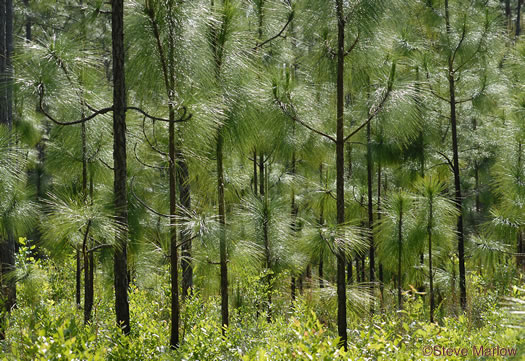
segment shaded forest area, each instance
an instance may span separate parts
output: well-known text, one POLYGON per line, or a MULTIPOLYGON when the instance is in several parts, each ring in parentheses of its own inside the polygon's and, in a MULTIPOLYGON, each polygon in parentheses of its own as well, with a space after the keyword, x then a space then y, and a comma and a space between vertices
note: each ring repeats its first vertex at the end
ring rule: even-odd
POLYGON ((0 359, 5 360, 413 360, 447 355, 452 360, 497 357, 520 360, 525 353, 525 43, 522 33, 524 0, 193 0, 0 0, 0 359), (445 353, 463 347, 469 355, 445 353))

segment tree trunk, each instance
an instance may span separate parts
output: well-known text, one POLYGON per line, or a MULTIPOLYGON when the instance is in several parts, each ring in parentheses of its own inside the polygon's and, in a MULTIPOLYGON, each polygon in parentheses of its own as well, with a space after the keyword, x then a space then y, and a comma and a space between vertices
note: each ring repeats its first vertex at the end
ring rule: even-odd
POLYGON ((122 328, 126 336, 130 331, 129 305, 127 294, 128 287, 127 264, 127 222, 128 218, 127 203, 126 129, 126 104, 124 58, 123 0, 112 0, 112 33, 113 55, 113 124, 114 146, 113 152, 114 168, 114 189, 115 217, 122 227, 116 235, 116 244, 114 256, 115 309, 117 322, 122 328))
MULTIPOLYGON (((345 50, 344 31, 345 23, 343 11, 343 0, 336 0, 336 8, 338 24, 337 74, 337 85, 336 96, 337 100, 336 109, 337 116, 336 137, 336 195, 337 217, 337 224, 342 225, 345 221, 344 186, 344 87, 344 54, 345 50)), ((347 330, 346 307, 346 293, 345 270, 346 260, 342 250, 336 250, 337 254, 337 303, 338 307, 337 320, 338 326, 339 346, 347 350, 347 330)))
POLYGON ((32 22, 31 17, 29 14, 30 8, 29 4, 29 0, 23 0, 23 3, 25 8, 28 13, 26 17, 25 29, 26 33, 25 36, 26 40, 31 41, 32 39, 32 22))
POLYGON ((223 335, 225 334, 225 330, 228 326, 229 322, 228 305, 228 285, 227 262, 227 258, 225 213, 224 183, 223 162, 223 138, 222 129, 219 127, 217 137, 217 146, 216 151, 217 167, 218 189, 218 207, 220 227, 220 267, 221 303, 221 313, 223 329, 222 330, 223 335))
POLYGON ((258 187, 257 168, 257 152, 254 148, 253 159, 253 187, 254 193, 257 197, 258 193, 258 187))
MULTIPOLYGON (((13 125, 12 112, 12 80, 11 57, 13 46, 13 7, 12 0, 2 0, 0 3, 0 109, 0 123, 11 130, 13 125)), ((11 229, 8 229, 6 239, 0 239, 0 299, 3 309, 0 309, 0 315, 4 311, 9 312, 16 305, 16 280, 5 276, 15 270, 15 254, 16 244, 14 235, 11 229)), ((0 321, 0 340, 5 338, 3 315, 0 321)))
MULTIPOLYGON (((324 255, 322 249, 321 250, 319 257, 319 265, 318 269, 319 277, 319 286, 320 288, 324 288, 324 272, 323 268, 324 264, 324 259, 323 261, 324 255)), ((324 202, 322 201, 320 206, 319 227, 322 227, 324 224, 324 202)), ((321 189, 323 189, 324 185, 323 176, 323 163, 319 164, 320 182, 321 189)))
MULTIPOLYGON (((372 170, 373 172, 371 141, 371 124, 369 121, 366 126, 367 130, 367 182, 368 204, 368 226, 370 234, 369 235, 369 280, 371 285, 370 290, 372 296, 374 292, 375 272, 375 250, 374 246, 373 223, 373 185, 372 170)), ((370 311, 372 315, 374 312, 374 305, 371 301, 370 311)))
POLYGON ((521 5, 523 1, 524 0, 517 0, 516 21, 516 37, 520 36, 521 30, 521 5))
MULTIPOLYGON (((449 57, 448 72, 450 111, 452 141, 454 182, 455 188, 455 202, 459 214, 457 220, 458 252, 459 265, 460 301, 463 311, 465 311, 467 306, 466 279, 464 245, 464 237, 463 220, 461 187, 459 161, 458 149, 457 128, 455 89, 455 83, 453 57, 452 59, 452 53, 449 57)), ((450 36, 451 31, 449 19, 449 15, 448 0, 445 0, 445 6, 446 26, 447 34, 450 36)))
MULTIPOLYGON (((171 325, 170 346, 176 349, 179 345, 179 322, 180 316, 179 297, 178 262, 177 233, 176 224, 176 220, 173 216, 170 223, 170 243, 171 247, 170 258, 171 284, 171 325)), ((170 121, 169 126, 169 181, 170 215, 175 215, 177 211, 176 196, 176 175, 175 142, 175 136, 174 123, 170 121)), ((169 109, 169 114, 170 120, 175 120, 175 110, 170 102, 169 109)))
POLYGON ((398 310, 402 310, 402 272, 401 274, 402 268, 402 236, 403 214, 403 210, 401 206, 399 218, 398 229, 398 252, 397 283, 398 310))
POLYGON ((433 279, 432 256, 432 237, 433 215, 433 199, 431 199, 429 206, 429 221, 427 231, 428 235, 429 259, 429 285, 430 307, 430 322, 433 323, 434 321, 434 309, 435 307, 434 302, 433 279))
MULTIPOLYGON (((381 162, 378 162, 377 183, 377 222, 379 223, 381 219, 381 187, 382 173, 382 169, 381 162)), ((379 264, 379 276, 380 298, 380 305, 382 311, 384 308, 384 294, 383 271, 383 267, 381 261, 379 264)))

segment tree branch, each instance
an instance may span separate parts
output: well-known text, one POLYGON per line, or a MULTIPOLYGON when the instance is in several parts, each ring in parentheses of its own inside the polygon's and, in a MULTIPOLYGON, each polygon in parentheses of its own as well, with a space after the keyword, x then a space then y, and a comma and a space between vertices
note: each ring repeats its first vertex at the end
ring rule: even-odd
POLYGON ((376 115, 381 111, 389 96, 392 90, 393 86, 393 82, 395 74, 395 69, 396 67, 395 62, 392 65, 391 73, 388 80, 387 89, 380 102, 371 113, 369 113, 367 120, 363 123, 356 129, 350 133, 347 137, 344 138, 343 142, 347 141, 356 134, 375 118, 376 115))
POLYGON ((449 166, 450 166, 452 171, 454 172, 455 168, 452 162, 449 157, 445 154, 439 151, 436 152, 441 155, 441 156, 445 158, 449 166))
POLYGON ((350 54, 357 44, 359 40, 360 36, 360 34, 358 33, 356 38, 354 42, 350 47, 344 54, 345 57, 350 54))
POLYGON ((294 111, 293 106, 291 106, 292 110, 292 112, 288 111, 286 104, 279 100, 275 94, 275 99, 280 108, 283 112, 286 115, 294 121, 302 125, 308 129, 330 140, 335 143, 336 143, 336 139, 331 136, 312 127, 298 118, 295 114, 295 109, 294 111))
POLYGON ((277 34, 259 44, 256 45, 253 49, 253 51, 255 51, 279 37, 281 37, 283 33, 294 18, 294 11, 291 11, 288 17, 288 20, 277 34))
POLYGON ((100 158, 97 159, 105 166, 109 169, 114 171, 114 167, 112 167, 109 165, 104 161, 100 158))
POLYGON ((168 157, 168 153, 163 151, 162 151, 152 144, 147 135, 145 129, 145 122, 146 118, 144 115, 142 126, 143 134, 146 141, 153 150, 162 155, 168 157))
POLYGON ((98 245, 86 251, 89 253, 91 253, 99 249, 105 248, 109 248, 114 246, 110 244, 100 244, 102 245, 98 245))
POLYGON ((146 163, 141 160, 140 159, 137 154, 136 150, 137 146, 137 143, 135 143, 134 147, 134 151, 135 159, 142 165, 149 168, 163 170, 167 169, 167 167, 163 167, 159 166, 150 165, 146 163))
POLYGON ((44 86, 41 82, 38 86, 39 98, 39 110, 49 119, 54 123, 60 125, 66 126, 67 125, 71 125, 83 123, 88 121, 96 117, 96 116, 104 114, 113 111, 113 107, 109 107, 98 110, 94 112, 94 113, 87 117, 82 118, 78 120, 69 122, 64 122, 56 120, 53 116, 46 112, 43 106, 44 86))
POLYGON ((133 187, 134 181, 134 177, 133 177, 130 183, 130 190, 134 198, 143 206, 152 213, 161 217, 172 219, 173 219, 174 216, 167 214, 162 213, 157 211, 151 207, 147 205, 144 201, 137 196, 135 192, 133 187))
POLYGON ((462 34, 460 40, 455 48, 451 58, 451 62, 453 65, 457 52, 461 46, 465 38, 466 34, 466 17, 465 15, 463 25, 462 34))
POLYGON ((149 114, 140 108, 132 106, 129 106, 124 109, 129 110, 134 110, 153 120, 163 121, 164 122, 173 123, 184 122, 189 120, 192 118, 192 114, 187 115, 187 110, 186 106, 182 106, 183 112, 179 119, 171 120, 164 118, 157 117, 149 114))

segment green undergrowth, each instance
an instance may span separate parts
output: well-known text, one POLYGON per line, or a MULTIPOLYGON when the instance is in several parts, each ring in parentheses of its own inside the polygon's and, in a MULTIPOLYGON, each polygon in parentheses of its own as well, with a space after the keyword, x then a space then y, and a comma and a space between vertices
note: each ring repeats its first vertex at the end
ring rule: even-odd
MULTIPOLYGON (((503 359, 522 360, 525 353, 525 340, 522 319, 513 317, 496 291, 480 294, 467 315, 440 317, 438 325, 428 323, 423 299, 419 296, 407 296, 403 311, 386 310, 382 314, 378 308, 374 316, 351 314, 349 321, 349 348, 347 352, 337 347, 338 341, 334 325, 335 309, 332 302, 326 302, 321 293, 309 289, 291 306, 285 294, 274 293, 275 305, 271 312, 273 322, 267 322, 266 308, 257 303, 245 301, 232 308, 230 325, 223 336, 220 325, 220 298, 196 294, 182 303, 181 332, 183 341, 177 351, 169 348, 169 312, 170 297, 167 277, 162 277, 155 286, 139 286, 135 284, 130 286, 131 335, 124 336, 114 322, 113 297, 102 276, 98 282, 92 322, 85 326, 83 322, 83 311, 74 304, 74 271, 65 267, 55 267, 51 261, 28 264, 31 269, 18 285, 18 307, 9 315, 6 341, 0 341, 0 360, 18 361, 31 360, 201 360, 340 360, 503 359), (486 357, 473 355, 473 346, 488 348, 501 347, 517 349, 514 357, 486 357), (424 357, 425 347, 436 347, 444 353, 448 349, 468 349, 468 356, 424 357)), ((265 299, 264 295, 255 295, 262 290, 256 277, 247 280, 241 291, 260 301, 265 299)), ((515 286, 510 293, 515 304, 525 301, 525 291, 515 286)))

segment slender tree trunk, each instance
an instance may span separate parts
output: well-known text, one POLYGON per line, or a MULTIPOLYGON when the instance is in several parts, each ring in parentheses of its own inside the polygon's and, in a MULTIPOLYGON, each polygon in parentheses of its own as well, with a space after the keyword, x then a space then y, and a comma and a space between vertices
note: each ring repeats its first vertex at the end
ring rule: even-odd
MULTIPOLYGON (((323 268, 324 264, 324 255, 322 250, 321 248, 321 252, 319 256, 319 265, 318 269, 319 277, 319 286, 320 288, 324 288, 324 272, 323 268)), ((322 201, 320 206, 319 227, 322 227, 324 224, 324 202, 322 201)), ((320 163, 319 167, 320 179, 320 185, 322 189, 324 187, 323 174, 323 163, 320 163)))
POLYGON ((25 8, 28 13, 26 16, 25 30, 26 32, 25 36, 26 40, 31 41, 32 39, 32 20, 30 15, 29 12, 30 11, 29 0, 23 0, 23 3, 25 8))
MULTIPOLYGON (((291 229, 294 235, 295 235, 298 230, 297 227, 297 219, 298 209, 296 205, 295 198, 295 192, 292 184, 291 197, 291 207, 290 211, 291 213, 291 229)), ((296 276, 292 275, 291 286, 291 296, 293 302, 296 298, 295 282, 296 283, 295 277, 296 276)), ((291 171, 292 177, 295 177, 296 169, 296 155, 294 150, 292 154, 292 160, 291 171)), ((295 121, 292 126, 293 128, 293 136, 295 136, 295 121)), ((302 279, 299 279, 300 288, 302 288, 302 279)))
MULTIPOLYGON (((11 130, 13 125, 12 108, 12 77, 11 58, 13 47, 13 7, 12 0, 2 0, 0 3, 0 123, 11 130)), ((8 229, 6 239, 0 239, 0 299, 2 307, 0 314, 5 311, 8 312, 16 305, 16 280, 5 276, 15 269, 15 254, 16 244, 14 235, 12 229, 8 229)), ((0 340, 5 338, 3 315, 0 319, 0 340)))
POLYGON ((258 186, 257 167, 257 152, 254 148, 253 159, 253 187, 254 193, 257 197, 258 193, 258 186))
POLYGON ((429 261, 429 285, 430 307, 430 322, 433 323, 434 321, 434 307, 435 309, 434 300, 433 282, 432 249, 432 237, 433 215, 433 204, 434 200, 430 198, 429 209, 429 218, 427 230, 428 235, 429 261))
MULTIPOLYGON (((337 224, 342 225, 345 221, 344 186, 344 87, 344 58, 345 48, 344 33, 345 21, 343 11, 343 0, 336 0, 336 8, 338 24, 337 74, 337 86, 336 95, 337 101, 336 108, 337 117, 336 138, 336 195, 337 217, 337 224)), ((347 351, 347 330, 346 307, 346 293, 345 270, 346 260, 342 250, 337 250, 337 298, 338 310, 337 317, 339 341, 339 345, 347 351)))
MULTIPOLYGON (((371 125, 369 121, 366 126, 367 130, 367 180, 368 202, 368 217, 369 239, 369 280, 371 285, 370 290, 371 294, 375 293, 374 292, 375 272, 375 249, 374 245, 373 224, 373 185, 372 170, 373 172, 371 141, 371 125)), ((370 310, 371 314, 375 313, 374 312, 374 305, 371 301, 370 310)))
POLYGON ((397 271, 398 275, 397 280, 397 290, 398 306, 398 310, 402 310, 402 272, 401 274, 402 268, 402 238, 403 216, 403 210, 401 206, 399 218, 398 229, 398 260, 397 271))
POLYGON ((516 37, 520 36, 521 30, 521 7, 523 0, 517 0, 516 19, 516 37))
MULTIPOLYGON (((378 162, 377 183, 377 222, 379 223, 381 219, 381 187, 382 173, 382 169, 381 162, 378 162)), ((379 278, 380 296, 381 310, 385 309, 384 308, 384 294, 383 271, 383 267, 381 261, 379 264, 379 278)))
MULTIPOLYGON (((455 202, 459 213, 457 221, 458 250, 460 286, 460 302, 464 312, 467 306, 466 279, 464 244, 463 213, 459 161, 458 149, 457 128, 455 89, 455 79, 453 59, 452 54, 449 56, 448 67, 449 97, 452 140, 454 182, 455 188, 455 202)), ((450 37, 451 30, 449 16, 448 0, 445 0, 445 6, 446 28, 448 36, 450 37)))
POLYGON ((505 0, 505 14, 507 21, 507 26, 509 30, 511 26, 511 18, 512 16, 511 11, 510 0, 505 0))
MULTIPOLYGON (((522 269, 525 271, 525 257, 524 232, 522 228, 518 228, 517 233, 517 250, 518 254, 516 258, 516 263, 519 268, 521 264, 522 269)), ((522 168, 522 144, 521 140, 518 144, 518 169, 521 170, 522 168)), ((524 181, 521 178, 521 173, 520 171, 518 182, 520 183, 524 181)))
POLYGON ((228 285, 227 262, 227 258, 225 213, 224 183, 223 162, 223 138, 222 129, 219 129, 217 136, 217 146, 216 151, 218 182, 218 200, 220 229, 220 273, 221 281, 220 279, 221 289, 221 313, 223 329, 223 335, 229 323, 228 306, 228 285))
MULTIPOLYGON (((171 307, 172 311, 171 316, 171 327, 170 346, 176 349, 179 345, 179 323, 180 317, 179 294, 178 256, 176 218, 170 219, 170 243, 171 247, 170 258, 171 284, 171 307)), ((170 121, 169 128, 169 181, 170 215, 174 215, 177 213, 176 194, 176 175, 175 142, 175 136, 174 123, 170 121)), ((171 120, 175 120, 175 110, 170 102, 169 116, 171 120)))
POLYGON ((129 305, 127 294, 128 287, 127 264, 127 229, 128 213, 127 209, 126 138, 126 97, 124 63, 124 58, 123 0, 112 0, 112 33, 113 55, 113 123, 114 145, 113 155, 114 165, 114 187, 115 217, 122 227, 117 234, 116 244, 114 257, 115 307, 117 323, 121 326, 126 336, 130 331, 129 305))

